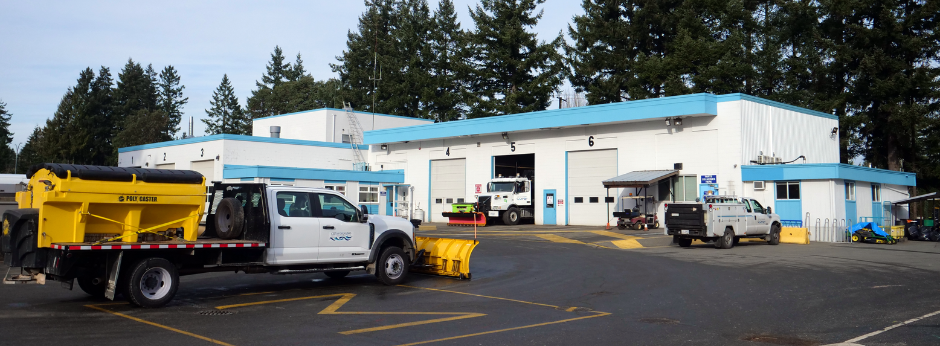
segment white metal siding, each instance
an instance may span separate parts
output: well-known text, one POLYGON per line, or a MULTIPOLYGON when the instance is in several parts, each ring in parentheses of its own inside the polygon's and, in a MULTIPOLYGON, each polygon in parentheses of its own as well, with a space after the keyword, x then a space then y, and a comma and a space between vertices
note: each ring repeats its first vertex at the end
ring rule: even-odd
MULTIPOLYGON (((568 172, 569 224, 576 225, 605 225, 610 217, 607 213, 608 206, 605 202, 607 192, 601 181, 617 176, 617 149, 610 150, 576 151, 568 153, 568 172), (591 196, 598 198, 598 203, 590 203, 591 196), (574 203, 577 197, 583 198, 583 203, 574 203)), ((616 196, 616 191, 612 191, 612 197, 616 196)), ((611 209, 615 206, 611 204, 611 209)))
POLYGON ((454 159, 452 160, 431 160, 431 204, 429 212, 432 222, 447 222, 447 218, 444 218, 440 213, 451 210, 451 203, 447 203, 447 199, 451 199, 455 203, 457 198, 465 198, 466 193, 465 189, 466 183, 466 159, 454 159), (437 199, 442 199, 441 203, 437 203, 437 199))
POLYGON ((832 129, 839 126, 837 120, 793 111, 748 101, 736 101, 741 103, 741 128, 743 136, 742 141, 742 160, 746 163, 756 159, 761 152, 766 156, 774 155, 786 161, 795 159, 802 154, 806 157, 806 163, 828 163, 839 162, 839 135, 831 136, 832 129))

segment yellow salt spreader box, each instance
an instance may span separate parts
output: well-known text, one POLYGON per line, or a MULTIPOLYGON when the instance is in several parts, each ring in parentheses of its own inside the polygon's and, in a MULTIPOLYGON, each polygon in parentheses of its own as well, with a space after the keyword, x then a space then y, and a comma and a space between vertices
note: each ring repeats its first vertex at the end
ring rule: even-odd
POLYGON ((16 193, 16 200, 20 209, 38 209, 38 247, 47 248, 54 243, 108 243, 112 242, 133 243, 148 241, 182 240, 195 242, 207 197, 204 177, 199 172, 184 170, 169 170, 59 164, 42 164, 31 167, 27 174, 29 181, 25 190, 16 193))

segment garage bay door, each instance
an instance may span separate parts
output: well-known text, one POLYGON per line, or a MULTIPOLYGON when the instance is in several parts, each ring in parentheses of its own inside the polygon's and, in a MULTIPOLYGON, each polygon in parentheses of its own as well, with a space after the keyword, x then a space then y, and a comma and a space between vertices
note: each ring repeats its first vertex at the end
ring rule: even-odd
POLYGON ((452 203, 463 203, 466 193, 466 159, 454 159, 452 160, 431 160, 431 204, 429 211, 432 222, 447 222, 448 219, 443 217, 441 213, 447 211, 452 211, 452 203))
POLYGON ((195 161, 191 162, 191 170, 196 171, 200 173, 205 177, 206 185, 211 185, 211 181, 215 180, 214 174, 215 170, 215 160, 206 160, 204 161, 195 161))
POLYGON ((568 152, 568 201, 568 224, 575 225, 605 225, 609 217, 607 213, 607 204, 604 203, 607 192, 601 181, 617 176, 617 149, 610 150, 582 151, 568 152))

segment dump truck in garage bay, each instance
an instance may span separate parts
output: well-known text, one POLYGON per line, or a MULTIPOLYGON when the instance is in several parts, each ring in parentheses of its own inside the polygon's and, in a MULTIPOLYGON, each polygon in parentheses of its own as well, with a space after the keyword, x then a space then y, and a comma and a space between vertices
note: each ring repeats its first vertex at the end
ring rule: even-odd
POLYGON ((3 213, 1 242, 4 262, 10 268, 3 279, 4 283, 44 283, 52 279, 71 289, 75 283, 88 294, 112 299, 121 296, 140 307, 158 307, 167 304, 177 292, 181 275, 228 271, 250 273, 290 274, 322 272, 332 278, 341 278, 356 270, 364 270, 385 284, 399 284, 411 271, 470 279, 469 256, 478 242, 474 240, 416 237, 415 230, 421 221, 367 214, 364 207, 358 208, 343 195, 332 190, 251 183, 215 183, 207 190, 204 177, 195 171, 128 168, 58 164, 40 164, 27 171, 28 185, 16 198, 19 208, 3 213), (206 202, 209 206, 204 233, 200 234, 199 224, 206 210, 206 202))

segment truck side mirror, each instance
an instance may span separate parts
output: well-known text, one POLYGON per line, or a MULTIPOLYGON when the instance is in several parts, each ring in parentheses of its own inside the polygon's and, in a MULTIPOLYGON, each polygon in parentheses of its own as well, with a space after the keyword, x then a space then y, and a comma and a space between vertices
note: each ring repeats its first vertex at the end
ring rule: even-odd
POLYGON ((772 210, 771 207, 767 207, 766 210, 766 214, 772 214, 772 210))
POLYGON ((361 205, 360 208, 360 213, 361 215, 360 220, 361 222, 365 222, 368 220, 368 216, 367 216, 369 212, 367 206, 365 205, 361 205))

